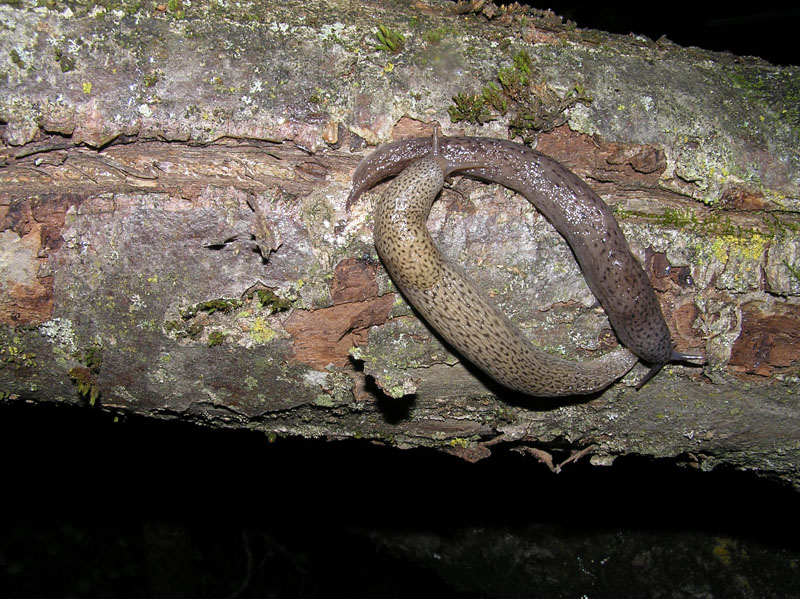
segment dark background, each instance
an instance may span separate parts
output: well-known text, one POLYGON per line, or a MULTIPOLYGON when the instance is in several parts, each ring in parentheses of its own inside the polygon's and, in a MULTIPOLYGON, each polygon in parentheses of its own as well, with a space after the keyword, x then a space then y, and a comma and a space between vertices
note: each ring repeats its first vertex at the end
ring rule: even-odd
POLYGON ((738 55, 758 56, 772 63, 782 65, 800 65, 800 50, 798 46, 798 33, 800 25, 800 5, 796 2, 749 2, 745 3, 725 2, 684 1, 654 2, 628 0, 618 1, 597 0, 572 2, 564 0, 552 0, 548 2, 521 2, 539 8, 550 8, 557 14, 574 21, 579 27, 598 29, 621 34, 642 34, 656 41, 663 36, 680 45, 693 46, 719 51, 728 51, 738 55))

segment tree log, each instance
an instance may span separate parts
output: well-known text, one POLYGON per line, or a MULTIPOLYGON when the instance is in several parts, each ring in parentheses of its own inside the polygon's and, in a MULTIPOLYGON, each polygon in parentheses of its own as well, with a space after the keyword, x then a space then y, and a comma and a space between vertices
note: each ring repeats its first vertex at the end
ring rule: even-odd
MULTIPOLYGON (((799 69, 647 39, 578 29, 546 11, 438 1, 384 2, 274 3, 225 7, 205 1, 81 8, 31 2, 1 4, 3 61, 0 83, 0 286, 0 391, 5 401, 89 403, 101 409, 262 431, 269 436, 361 438, 402 448, 428 446, 477 461, 499 446, 513 447, 558 469, 560 459, 588 454, 599 465, 628 454, 665 457, 707 470, 723 464, 800 484, 800 407, 796 401, 800 368, 800 158, 799 69), (435 122, 448 134, 516 138, 561 161, 593 186, 613 209, 633 250, 653 282, 679 351, 704 351, 707 366, 671 365, 637 392, 644 364, 600 395, 564 402, 515 395, 497 386, 443 345, 394 290, 371 244, 371 193, 346 211, 352 169, 377 145, 407 136, 429 135, 435 122)), ((615 347, 616 339, 564 241, 531 205, 499 186, 455 178, 456 193, 444 192, 428 220, 435 239, 539 345, 572 359, 584 360, 615 347)))

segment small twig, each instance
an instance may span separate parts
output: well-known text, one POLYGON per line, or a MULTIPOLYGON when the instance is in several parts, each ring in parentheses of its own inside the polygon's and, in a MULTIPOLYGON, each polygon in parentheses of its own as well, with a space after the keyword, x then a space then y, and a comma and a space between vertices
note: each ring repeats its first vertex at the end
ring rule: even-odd
POLYGON ((593 444, 575 452, 573 452, 571 456, 556 466, 554 472, 557 473, 561 472, 562 467, 569 463, 574 462, 596 449, 597 445, 593 444))

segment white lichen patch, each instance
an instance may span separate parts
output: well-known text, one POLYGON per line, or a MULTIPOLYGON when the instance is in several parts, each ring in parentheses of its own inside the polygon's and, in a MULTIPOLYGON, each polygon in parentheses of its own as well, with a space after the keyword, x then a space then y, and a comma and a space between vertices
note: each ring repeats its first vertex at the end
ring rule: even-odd
POLYGON ((64 319, 56 317, 38 326, 38 332, 52 343, 69 352, 76 352, 75 334, 72 322, 68 319, 64 319))

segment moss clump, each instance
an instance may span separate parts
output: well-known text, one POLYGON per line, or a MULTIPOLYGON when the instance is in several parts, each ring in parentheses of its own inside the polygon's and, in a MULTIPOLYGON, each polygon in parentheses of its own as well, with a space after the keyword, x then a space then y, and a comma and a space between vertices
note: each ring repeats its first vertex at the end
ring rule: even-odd
POLYGON ((268 308, 271 313, 283 312, 289 309, 292 305, 291 301, 281 298, 269 289, 260 289, 254 294, 261 308, 268 308))
POLYGON ((24 63, 19 54, 15 49, 10 49, 9 56, 13 64, 14 64, 19 68, 24 68, 24 63))
POLYGON ((549 131, 565 123, 567 119, 563 112, 578 103, 588 104, 591 100, 580 85, 576 84, 564 94, 560 94, 546 83, 541 77, 536 75, 534 65, 528 53, 523 50, 514 56, 512 65, 500 69, 497 74, 497 81, 489 82, 479 94, 458 94, 453 98, 454 104, 447 109, 453 122, 465 121, 481 125, 488 121, 504 116, 509 115, 509 127, 513 135, 519 136, 526 142, 533 141, 536 133, 549 131))
POLYGON ((488 104, 482 94, 470 94, 460 93, 452 98, 454 104, 448 108, 448 112, 453 122, 465 121, 481 125, 496 118, 496 115, 490 111, 488 104))
POLYGON ((60 48, 55 48, 54 53, 55 61, 59 63, 61 71, 65 73, 74 70, 76 67, 76 62, 74 58, 67 53, 63 52, 60 48))
POLYGON ((228 335, 220 331, 214 331, 208 334, 208 347, 214 347, 218 345, 221 345, 227 336, 228 335))
POLYGON ((208 327, 213 327, 216 331, 208 333, 206 339, 208 347, 214 347, 222 344, 231 333, 230 327, 237 327, 249 331, 252 339, 255 343, 264 344, 275 338, 277 332, 270 327, 266 317, 272 314, 288 310, 292 305, 291 301, 280 297, 272 291, 263 287, 249 290, 243 300, 223 298, 210 300, 179 309, 180 319, 166 320, 162 325, 163 331, 176 338, 188 338, 197 340, 208 327))
POLYGON ((76 359, 81 362, 81 365, 71 368, 68 373, 69 377, 77 387, 79 394, 88 400, 90 406, 94 406, 100 397, 101 393, 96 377, 103 362, 103 349, 98 345, 94 345, 83 351, 76 351, 71 355, 76 359))
POLYGON ((183 2, 182 0, 168 0, 166 7, 168 11, 172 14, 174 18, 179 19, 185 18, 185 12, 183 2))
POLYGON ((378 29, 375 35, 379 44, 375 46, 376 50, 389 52, 392 53, 398 53, 403 49, 405 42, 405 37, 400 33, 390 29, 383 24, 379 24, 378 29))
POLYGON ((143 82, 145 86, 149 88, 154 86, 162 79, 162 75, 159 71, 155 71, 146 74, 143 78, 143 82))
POLYGON ((97 371, 101 365, 103 360, 103 351, 101 347, 97 346, 93 346, 85 351, 83 361, 85 365, 93 371, 97 371))
POLYGON ((434 29, 428 31, 423 34, 423 39, 428 43, 433 44, 437 44, 447 37, 453 34, 455 30, 451 27, 444 26, 434 29))
POLYGON ((79 394, 88 400, 90 406, 94 406, 100 397, 100 389, 96 381, 95 376, 91 369, 83 366, 77 366, 70 369, 68 374, 73 383, 77 386, 79 394))
POLYGON ((204 312, 210 315, 216 312, 226 313, 243 306, 243 301, 235 299, 215 299, 199 303, 194 306, 182 309, 180 313, 182 320, 189 320, 195 317, 199 312, 204 312))

